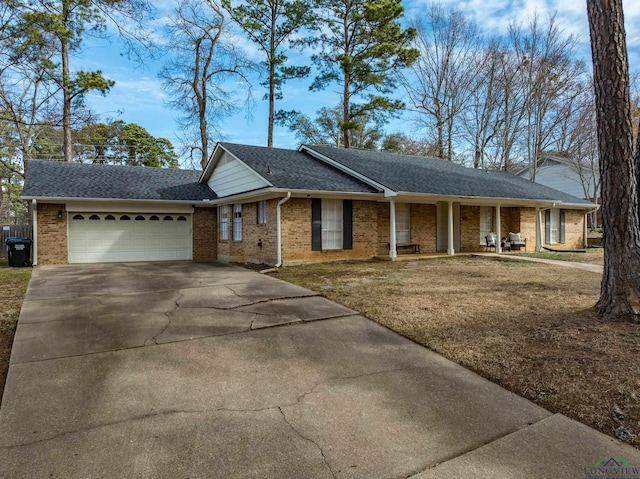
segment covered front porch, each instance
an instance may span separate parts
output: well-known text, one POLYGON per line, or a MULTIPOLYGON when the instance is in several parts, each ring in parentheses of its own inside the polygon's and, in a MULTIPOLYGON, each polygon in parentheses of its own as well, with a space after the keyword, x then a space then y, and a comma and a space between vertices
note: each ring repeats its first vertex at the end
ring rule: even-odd
MULTIPOLYGON (((476 253, 488 251, 486 240, 487 235, 494 233, 497 240, 490 250, 497 253, 503 253, 503 237, 508 243, 509 233, 519 233, 525 246, 516 249, 520 251, 540 251, 545 241, 544 228, 549 229, 549 224, 545 225, 545 213, 556 205, 552 203, 538 203, 514 200, 514 201, 468 198, 447 198, 407 196, 398 196, 389 198, 388 202, 379 203, 378 217, 380 221, 379 226, 378 257, 392 259, 405 256, 416 258, 424 256, 443 255, 451 256, 457 253, 476 253)), ((576 222, 586 225, 586 221, 582 221, 586 212, 577 212, 576 222)), ((582 236, 582 228, 579 236, 586 239, 586 233, 582 236)))

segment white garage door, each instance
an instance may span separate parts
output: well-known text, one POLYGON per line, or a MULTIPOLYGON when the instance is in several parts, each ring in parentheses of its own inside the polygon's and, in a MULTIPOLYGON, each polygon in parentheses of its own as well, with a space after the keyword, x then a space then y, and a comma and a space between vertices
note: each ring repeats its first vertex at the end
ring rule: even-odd
POLYGON ((147 214, 115 213, 80 213, 70 212, 69 217, 69 263, 152 261, 192 260, 192 216, 188 214, 147 214))

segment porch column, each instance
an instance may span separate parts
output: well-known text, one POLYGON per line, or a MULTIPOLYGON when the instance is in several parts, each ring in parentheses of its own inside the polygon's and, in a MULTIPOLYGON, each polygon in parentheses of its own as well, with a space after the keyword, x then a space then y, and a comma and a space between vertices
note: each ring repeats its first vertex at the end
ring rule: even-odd
POLYGON ((449 201, 448 204, 448 249, 447 251, 448 255, 454 255, 455 252, 454 247, 454 230, 453 207, 453 202, 449 201))
POLYGON ((542 236, 541 229, 542 231, 541 220, 541 211, 540 207, 536 207, 536 246, 535 250, 536 252, 540 252, 541 251, 542 241, 542 236))
POLYGON ((390 204, 390 242, 389 257, 393 259, 397 257, 396 232, 396 224, 395 205, 395 201, 391 199, 390 204))
POLYGON ((502 253, 502 249, 501 242, 502 238, 501 233, 501 212, 500 205, 496 205, 495 209, 496 215, 496 233, 497 237, 496 242, 496 253, 502 253))
POLYGON ((585 213, 584 218, 584 226, 583 231, 584 237, 584 248, 586 249, 588 246, 588 235, 587 218, 589 213, 585 213))

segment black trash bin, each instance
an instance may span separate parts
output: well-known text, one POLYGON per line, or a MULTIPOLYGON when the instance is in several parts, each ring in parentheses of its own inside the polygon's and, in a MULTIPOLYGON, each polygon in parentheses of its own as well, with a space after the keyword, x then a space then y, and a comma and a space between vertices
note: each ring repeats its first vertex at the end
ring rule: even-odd
POLYGON ((5 244, 8 246, 8 264, 12 267, 26 267, 31 266, 30 256, 31 244, 32 242, 30 238, 26 238, 8 237, 5 244))

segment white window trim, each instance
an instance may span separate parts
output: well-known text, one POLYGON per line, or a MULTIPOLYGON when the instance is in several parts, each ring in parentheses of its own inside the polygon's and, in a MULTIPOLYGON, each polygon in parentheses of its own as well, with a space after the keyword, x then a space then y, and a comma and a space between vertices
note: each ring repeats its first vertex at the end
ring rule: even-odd
POLYGON ((321 216, 322 228, 322 250, 341 250, 343 247, 343 200, 322 199, 322 212, 321 216))
POLYGON ((219 239, 222 241, 228 241, 229 237, 229 233, 228 226, 229 223, 228 218, 228 212, 229 210, 228 205, 222 205, 219 209, 220 224, 219 225, 219 239))
POLYGON ((242 241, 242 204, 233 204, 233 226, 232 235, 234 241, 242 241))

